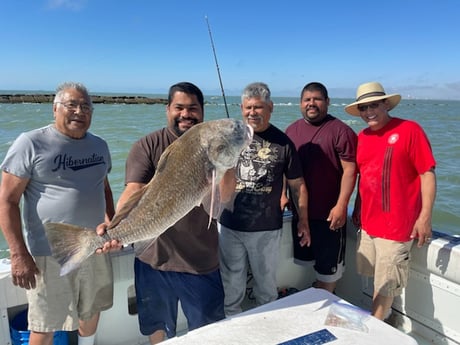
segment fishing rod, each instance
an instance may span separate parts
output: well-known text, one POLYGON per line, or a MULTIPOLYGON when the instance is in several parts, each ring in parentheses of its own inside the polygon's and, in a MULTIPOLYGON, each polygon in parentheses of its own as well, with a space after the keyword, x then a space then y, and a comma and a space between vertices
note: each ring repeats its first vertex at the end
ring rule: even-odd
POLYGON ((227 118, 230 118, 227 104, 224 90, 220 72, 215 49, 212 35, 209 23, 208 18, 206 15, 205 18, 209 34, 212 48, 216 67, 220 84, 222 94, 224 102, 227 118))

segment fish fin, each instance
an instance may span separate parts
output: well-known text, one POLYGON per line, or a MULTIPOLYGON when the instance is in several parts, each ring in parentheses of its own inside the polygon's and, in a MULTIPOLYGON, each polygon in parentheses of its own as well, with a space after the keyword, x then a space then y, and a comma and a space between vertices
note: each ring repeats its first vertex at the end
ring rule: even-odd
POLYGON ((120 221, 127 217, 127 216, 131 211, 133 209, 137 206, 140 200, 145 193, 148 188, 147 184, 140 189, 134 192, 123 205, 116 213, 112 219, 107 229, 110 229, 114 227, 120 223, 120 221))
MULTIPOLYGON (((61 266, 60 275, 62 276, 72 271, 80 266, 83 261, 93 254, 98 247, 97 242, 99 237, 94 229, 83 228, 78 226, 62 223, 44 223, 44 227, 53 256, 61 266)), ((103 240, 101 236, 101 244, 103 240)))
POLYGON ((212 170, 211 185, 211 192, 206 195, 203 199, 202 202, 204 208, 209 215, 208 230, 210 226, 213 218, 218 219, 221 213, 220 196, 219 185, 215 182, 217 181, 216 177, 216 173, 215 169, 212 170))
POLYGON ((167 164, 167 161, 171 153, 178 144, 175 141, 167 147, 163 152, 162 155, 161 155, 156 168, 155 174, 159 174, 162 173, 165 168, 167 164))

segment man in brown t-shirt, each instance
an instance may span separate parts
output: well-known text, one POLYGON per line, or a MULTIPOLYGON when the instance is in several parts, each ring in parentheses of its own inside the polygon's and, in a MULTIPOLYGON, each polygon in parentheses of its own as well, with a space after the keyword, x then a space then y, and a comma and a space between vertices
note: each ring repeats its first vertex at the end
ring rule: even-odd
MULTIPOLYGON (((164 340, 165 336, 172 337, 176 335, 176 326, 178 302, 179 300, 188 322, 189 330, 205 325, 224 318, 223 300, 224 294, 219 270, 217 226, 214 219, 208 229, 209 216, 201 205, 195 208, 183 218, 157 238, 135 244, 135 283, 139 322, 141 333, 149 337, 151 344, 155 344, 164 340)), ((203 95, 199 88, 189 82, 182 82, 172 86, 169 90, 168 103, 166 107, 167 127, 151 133, 143 137, 132 146, 126 164, 125 188, 120 197, 116 208, 120 209, 130 196, 149 182, 154 174, 161 155, 168 146, 195 124, 203 122, 204 114, 204 106, 203 95)))

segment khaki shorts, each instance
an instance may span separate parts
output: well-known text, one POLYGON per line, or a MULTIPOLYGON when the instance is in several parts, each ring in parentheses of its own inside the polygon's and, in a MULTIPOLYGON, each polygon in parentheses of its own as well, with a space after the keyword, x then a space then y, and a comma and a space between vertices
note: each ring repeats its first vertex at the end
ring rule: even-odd
POLYGON ((357 270, 359 274, 370 277, 374 276, 374 291, 383 296, 393 297, 401 295, 402 291, 407 285, 409 271, 410 251, 413 241, 404 242, 400 242, 369 236, 364 230, 360 230, 358 237, 358 244, 356 261, 357 263, 357 270))
POLYGON ((93 255, 84 262, 80 268, 64 276, 59 275, 60 266, 54 258, 50 256, 33 257, 41 273, 36 275, 37 285, 35 289, 27 290, 27 297, 29 304, 28 318, 29 330, 40 332, 52 332, 60 330, 71 331, 78 329, 80 320, 89 320, 96 314, 111 307, 113 303, 113 276, 110 255, 93 255))

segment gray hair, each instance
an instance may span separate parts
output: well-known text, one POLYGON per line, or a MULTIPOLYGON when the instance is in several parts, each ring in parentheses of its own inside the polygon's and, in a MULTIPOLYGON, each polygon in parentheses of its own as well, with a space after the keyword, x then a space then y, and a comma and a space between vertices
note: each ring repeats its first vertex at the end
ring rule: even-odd
POLYGON ((84 97, 88 99, 89 106, 90 105, 92 105, 92 101, 87 88, 82 83, 69 81, 70 82, 65 82, 61 84, 56 88, 56 92, 54 100, 54 103, 59 102, 62 98, 62 97, 66 90, 70 89, 74 89, 78 91, 82 94, 84 95, 84 97))
POLYGON ((271 100, 271 93, 269 88, 267 84, 260 82, 255 82, 246 86, 244 90, 241 97, 241 101, 244 102, 245 99, 250 98, 260 98, 266 103, 270 102, 271 100))

